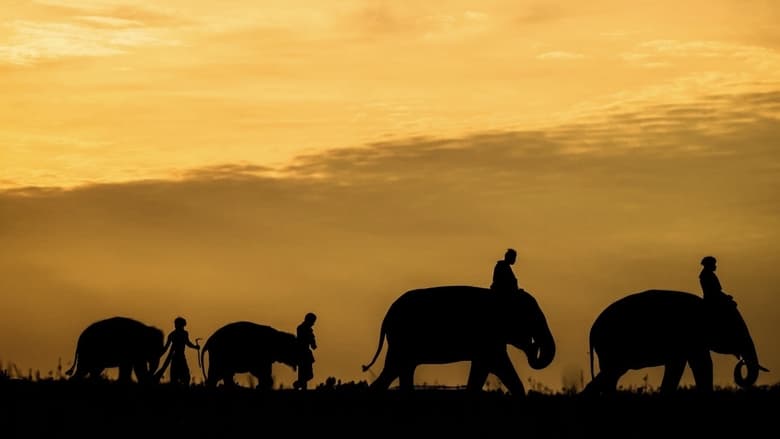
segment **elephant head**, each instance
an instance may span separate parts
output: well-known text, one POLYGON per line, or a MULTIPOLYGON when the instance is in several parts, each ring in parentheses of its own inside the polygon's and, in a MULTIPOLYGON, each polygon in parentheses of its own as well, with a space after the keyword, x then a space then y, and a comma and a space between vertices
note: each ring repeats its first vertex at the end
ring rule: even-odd
POLYGON ((769 371, 759 364, 757 352, 746 323, 738 309, 736 303, 730 300, 724 300, 705 305, 709 330, 711 337, 710 342, 712 351, 723 354, 733 354, 740 360, 735 367, 733 375, 736 384, 743 388, 752 386, 756 382, 760 370, 769 371), (743 376, 743 369, 747 370, 743 376))
POLYGON ((279 331, 279 338, 274 347, 274 351, 272 355, 275 361, 291 367, 295 372, 300 364, 308 359, 312 355, 308 348, 302 345, 293 334, 281 331, 279 331))
MULTIPOLYGON (((155 380, 155 374, 160 364, 160 360, 165 351, 164 342, 164 332, 158 328, 149 325, 146 332, 143 336, 143 342, 142 353, 148 373, 144 372, 144 377, 138 376, 139 380, 155 380)), ((137 375, 140 371, 136 371, 137 375)))
POLYGON ((515 293, 501 294, 498 299, 502 303, 499 308, 505 311, 502 317, 502 330, 506 334, 508 343, 525 352, 530 367, 537 370, 545 368, 553 361, 556 351, 556 345, 545 316, 534 297, 522 289, 515 293))

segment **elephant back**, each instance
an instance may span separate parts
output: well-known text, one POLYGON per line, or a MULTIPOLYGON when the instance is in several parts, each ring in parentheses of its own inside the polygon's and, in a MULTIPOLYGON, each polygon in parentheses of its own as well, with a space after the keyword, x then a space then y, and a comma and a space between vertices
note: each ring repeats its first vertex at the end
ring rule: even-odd
POLYGON ((125 344, 125 346, 134 344, 149 334, 153 339, 159 339, 160 346, 162 347, 164 336, 163 331, 158 328, 151 326, 132 318, 117 316, 97 321, 89 325, 82 333, 79 338, 79 345, 96 343, 125 344))
POLYGON ((490 333, 504 332, 507 325, 536 325, 538 320, 544 318, 534 298, 526 292, 502 293, 485 288, 455 285, 416 289, 405 292, 392 303, 383 322, 384 331, 391 342, 400 338, 417 337, 422 333, 432 338, 439 338, 439 343, 458 343, 470 338, 479 339, 490 333))
POLYGON ((609 305, 599 314, 592 326, 590 333, 591 344, 596 350, 613 349, 633 349, 639 346, 650 346, 655 344, 657 340, 666 340, 673 344, 686 345, 691 344, 705 336, 706 330, 701 323, 704 319, 703 298, 688 292, 668 290, 646 290, 622 297, 609 305))
POLYGON ((252 340, 272 338, 282 332, 270 326, 247 321, 237 321, 225 325, 217 329, 209 338, 207 344, 214 344, 224 342, 229 340, 241 342, 247 342, 252 340))

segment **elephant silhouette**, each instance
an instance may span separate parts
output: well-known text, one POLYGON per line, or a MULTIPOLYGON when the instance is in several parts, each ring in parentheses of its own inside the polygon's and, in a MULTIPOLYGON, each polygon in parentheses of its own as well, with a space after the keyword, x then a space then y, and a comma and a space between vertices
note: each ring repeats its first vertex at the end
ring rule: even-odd
POLYGON ((507 345, 512 345, 525 352, 530 366, 535 369, 546 368, 555 357, 555 342, 545 316, 534 297, 526 291, 501 292, 479 287, 453 285, 410 290, 404 293, 391 304, 382 322, 377 351, 370 363, 362 367, 365 372, 378 358, 386 337, 388 345, 384 366, 380 374, 369 386, 373 389, 387 389, 398 378, 401 390, 413 390, 414 372, 419 364, 442 364, 463 361, 471 361, 467 389, 474 391, 481 390, 489 374, 495 374, 513 395, 525 396, 525 389, 508 355, 507 345))
POLYGON ((98 378, 105 368, 119 367, 119 382, 130 382, 134 371, 138 382, 154 382, 153 375, 159 365, 163 350, 164 334, 162 330, 131 318, 117 316, 92 323, 82 331, 78 339, 72 367, 66 373, 71 379, 98 378))
POLYGON ((227 324, 216 330, 207 340, 203 346, 199 358, 199 364, 204 376, 206 385, 210 387, 216 386, 221 380, 225 386, 235 386, 234 375, 238 373, 250 373, 258 380, 257 389, 269 389, 273 386, 272 373, 272 364, 278 362, 289 366, 296 371, 299 363, 304 357, 304 351, 294 334, 278 330, 269 326, 246 321, 239 321, 227 324), (205 355, 209 353, 207 370, 205 366, 205 355))
POLYGON ((735 355, 739 360, 734 370, 734 378, 737 385, 744 388, 753 385, 757 379, 759 370, 768 370, 759 364, 755 346, 747 326, 735 303, 730 300, 706 300, 692 293, 666 290, 648 290, 627 295, 607 306, 594 321, 589 334, 591 380, 583 390, 583 394, 589 395, 615 392, 619 380, 628 370, 665 366, 660 390, 667 393, 677 389, 687 363, 691 369, 697 389, 707 392, 713 389, 713 366, 710 352, 735 355), (594 375, 594 353, 598 356, 599 372, 594 375), (748 373, 743 376, 744 367, 748 373))

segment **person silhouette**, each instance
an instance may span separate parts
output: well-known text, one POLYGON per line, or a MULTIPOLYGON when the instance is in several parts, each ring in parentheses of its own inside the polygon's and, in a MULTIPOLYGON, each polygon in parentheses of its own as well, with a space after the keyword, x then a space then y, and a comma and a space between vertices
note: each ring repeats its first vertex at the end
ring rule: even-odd
POLYGON ((313 378, 313 366, 314 358, 312 350, 316 350, 317 346, 313 330, 313 326, 317 318, 314 313, 310 312, 305 315, 303 322, 297 326, 296 334, 297 342, 301 350, 301 360, 298 366, 298 379, 293 383, 293 387, 297 389, 306 389, 308 381, 313 378))
POLYGON ((490 286, 491 290, 502 292, 513 292, 519 290, 517 279, 510 266, 515 263, 517 254, 515 250, 509 247, 506 251, 503 259, 496 262, 493 272, 492 282, 490 286))
POLYGON ((715 272, 717 268, 717 259, 713 256, 705 256, 700 262, 703 267, 699 275, 699 280, 704 299, 710 302, 717 300, 731 300, 732 296, 724 292, 717 276, 715 272))
POLYGON ((183 317, 177 317, 174 321, 174 325, 175 329, 169 333, 166 343, 163 349, 164 353, 170 346, 170 351, 163 365, 156 374, 156 378, 159 379, 170 363, 171 370, 170 375, 170 381, 173 383, 189 385, 191 377, 185 354, 186 346, 198 350, 200 349, 200 345, 189 340, 189 333, 185 329, 187 322, 183 317))

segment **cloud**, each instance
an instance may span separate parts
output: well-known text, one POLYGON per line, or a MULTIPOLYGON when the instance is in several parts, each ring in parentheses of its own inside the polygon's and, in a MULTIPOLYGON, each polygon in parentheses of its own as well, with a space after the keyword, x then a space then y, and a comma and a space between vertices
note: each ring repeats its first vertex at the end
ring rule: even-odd
POLYGON ((560 6, 549 3, 538 3, 529 6, 524 12, 518 15, 516 19, 517 23, 523 26, 528 25, 546 24, 552 21, 559 20, 567 16, 563 9, 560 6))
POLYGON ((144 26, 151 26, 158 27, 188 23, 186 19, 182 17, 181 11, 166 7, 157 2, 148 2, 140 7, 137 2, 130 2, 126 0, 35 0, 36 3, 52 11, 57 11, 62 18, 99 17, 95 19, 86 19, 95 24, 108 24, 111 20, 115 25, 122 21, 143 23, 144 26))
POLYGON ((548 52, 542 53, 536 56, 537 59, 546 60, 573 60, 585 58, 583 54, 571 52, 563 51, 552 51, 548 52))
POLYGON ((134 27, 142 25, 142 23, 136 20, 132 20, 108 16, 88 15, 75 17, 79 20, 94 25, 112 27, 134 27))
POLYGON ((180 173, 179 178, 186 180, 198 180, 202 179, 207 180, 214 180, 226 178, 235 179, 250 179, 268 176, 275 174, 276 170, 270 167, 248 164, 223 164, 188 170, 180 173))
POLYGON ((132 27, 114 28, 116 27, 100 28, 69 23, 51 23, 24 21, 16 21, 10 24, 13 34, 10 44, 0 45, 0 62, 22 65, 33 64, 40 61, 68 57, 90 57, 111 56, 125 53, 129 48, 150 45, 168 45, 176 43, 164 39, 152 30, 132 27))
POLYGON ((651 40, 639 44, 631 51, 623 53, 619 56, 627 62, 644 67, 650 67, 669 66, 682 59, 689 63, 691 59, 705 60, 710 59, 727 60, 731 62, 735 61, 760 71, 775 71, 780 68, 780 54, 776 50, 764 47, 711 41, 651 40))
POLYGON ((448 42, 457 41, 477 36, 491 29, 494 24, 491 15, 483 11, 473 10, 450 11, 444 14, 438 8, 409 8, 396 5, 376 4, 357 9, 341 17, 340 23, 337 27, 355 30, 359 36, 371 38, 385 36, 402 36, 432 42, 448 42))

